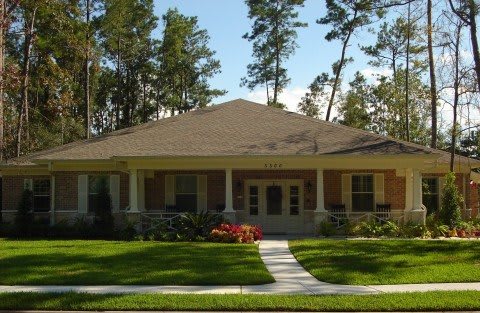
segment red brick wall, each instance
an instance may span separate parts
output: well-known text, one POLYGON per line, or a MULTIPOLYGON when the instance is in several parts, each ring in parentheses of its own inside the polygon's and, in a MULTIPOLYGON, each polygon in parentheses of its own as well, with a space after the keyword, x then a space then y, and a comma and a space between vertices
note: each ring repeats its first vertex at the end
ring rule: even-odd
MULTIPOLYGON (((129 194, 128 190, 129 186, 129 179, 128 174, 120 172, 55 172, 55 210, 60 211, 77 211, 78 197, 78 175, 87 174, 85 175, 106 174, 120 174, 120 207, 125 209, 129 204, 129 194)), ((50 179, 50 176, 4 176, 2 186, 3 206, 4 210, 16 210, 22 194, 23 190, 24 179, 50 179)))
POLYGON ((3 176, 2 188, 2 192, 3 210, 17 210, 20 201, 22 196, 24 185, 24 179, 50 179, 50 176, 40 176, 3 176))
POLYGON ((396 177, 396 170, 324 170, 324 185, 325 207, 327 210, 333 204, 342 204, 341 176, 342 174, 361 173, 384 173, 384 197, 385 203, 391 204, 392 210, 403 210, 405 207, 405 177, 396 177))
POLYGON ((126 208, 129 204, 129 174, 122 172, 94 172, 90 171, 86 172, 71 172, 68 171, 64 172, 54 172, 55 178, 55 210, 60 211, 77 211, 78 201, 78 175, 120 175, 120 209, 126 208))
POLYGON ((157 210, 164 209, 165 205, 165 175, 177 175, 182 174, 203 175, 207 175, 207 208, 210 210, 215 210, 218 205, 225 205, 225 171, 221 170, 190 171, 180 171, 171 170, 167 171, 154 171, 154 178, 145 178, 145 206, 147 210, 157 210))

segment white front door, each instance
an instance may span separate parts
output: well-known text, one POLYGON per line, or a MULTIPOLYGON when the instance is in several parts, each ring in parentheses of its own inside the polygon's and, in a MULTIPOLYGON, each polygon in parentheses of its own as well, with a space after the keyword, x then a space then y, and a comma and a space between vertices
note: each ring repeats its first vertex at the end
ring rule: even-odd
POLYGON ((303 221, 303 181, 299 180, 253 180, 245 182, 245 205, 248 223, 262 226, 263 231, 268 234, 283 233, 303 233, 304 226, 303 221))

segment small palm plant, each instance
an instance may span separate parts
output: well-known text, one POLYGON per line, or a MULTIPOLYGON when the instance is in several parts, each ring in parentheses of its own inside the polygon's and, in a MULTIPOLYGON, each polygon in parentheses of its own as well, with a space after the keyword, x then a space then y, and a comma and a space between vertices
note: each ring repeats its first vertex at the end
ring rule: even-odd
POLYGON ((186 213, 181 216, 178 223, 177 228, 178 232, 183 235, 189 240, 195 240, 199 238, 204 238, 208 237, 210 233, 213 228, 219 225, 223 222, 223 216, 216 214, 212 214, 207 211, 203 211, 199 213, 186 213))

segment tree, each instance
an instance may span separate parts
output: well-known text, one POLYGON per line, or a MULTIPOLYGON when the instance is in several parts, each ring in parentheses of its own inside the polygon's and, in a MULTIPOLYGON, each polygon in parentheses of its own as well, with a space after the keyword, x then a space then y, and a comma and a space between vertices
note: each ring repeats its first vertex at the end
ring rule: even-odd
POLYGON ((107 179, 103 178, 99 181, 98 192, 98 197, 96 198, 97 202, 95 206, 95 226, 105 234, 110 234, 113 229, 114 223, 112 212, 112 207, 111 198, 108 187, 107 183, 107 179))
POLYGON ((26 236, 30 235, 31 228, 34 221, 33 210, 33 193, 30 189, 25 189, 22 194, 21 201, 20 199, 15 217, 15 224, 18 235, 22 236, 26 236))
POLYGON ((459 192, 457 187, 455 183, 456 178, 455 173, 451 172, 445 176, 445 183, 442 192, 441 203, 441 207, 438 216, 439 220, 444 224, 449 226, 453 228, 460 222, 461 218, 460 206, 461 206, 463 202, 463 198, 459 192))
POLYGON ((159 88, 163 94, 164 105, 172 114, 188 112, 193 109, 204 107, 214 98, 227 93, 223 90, 211 88, 208 80, 220 71, 220 62, 214 58, 215 54, 208 46, 210 38, 206 30, 199 28, 197 17, 187 17, 181 14, 175 9, 169 9, 163 17, 164 27, 163 37, 159 50, 160 63, 159 82, 159 88))
POLYGON ((349 83, 350 87, 340 105, 339 110, 340 116, 339 123, 348 126, 360 129, 367 130, 371 130, 371 117, 369 111, 371 100, 371 88, 368 84, 364 76, 357 71, 353 80, 349 83))
POLYGON ((371 18, 375 15, 379 17, 383 16, 383 10, 377 7, 376 0, 371 0, 367 1, 361 0, 350 0, 346 1, 332 0, 326 0, 327 12, 325 16, 317 20, 317 24, 330 25, 332 29, 325 36, 326 41, 341 40, 342 44, 341 56, 334 70, 334 81, 332 87, 325 120, 329 121, 337 90, 340 83, 341 73, 345 65, 346 57, 346 51, 352 35, 356 29, 367 25, 371 23, 371 18))
POLYGON ((433 30, 432 17, 432 0, 427 0, 427 38, 428 60, 429 66, 430 86, 431 108, 431 148, 437 148, 437 123, 437 92, 435 70, 435 64, 433 51, 432 28, 433 30))
POLYGON ((307 27, 307 24, 298 21, 298 13, 296 9, 303 6, 304 0, 246 0, 249 10, 248 17, 253 20, 252 31, 246 34, 242 37, 253 43, 253 51, 252 55, 254 60, 247 68, 247 77, 242 79, 241 85, 253 89, 258 86, 265 84, 267 91, 267 104, 278 107, 284 107, 284 105, 279 103, 278 96, 290 81, 287 74, 287 70, 283 65, 288 58, 295 52, 297 33, 297 28, 307 27), (272 88, 273 96, 270 98, 268 87, 272 88))
POLYGON ((330 88, 333 82, 327 73, 323 73, 320 75, 318 75, 310 85, 309 90, 304 97, 302 97, 301 101, 298 105, 298 111, 308 116, 318 118, 321 112, 321 107, 325 101, 328 92, 326 89, 330 88))
POLYGON ((480 91, 480 54, 478 41, 477 34, 477 30, 476 17, 479 11, 479 4, 474 0, 458 0, 454 3, 455 0, 449 0, 449 4, 452 11, 462 22, 469 27, 470 33, 470 39, 472 48, 472 52, 475 64, 474 68, 477 78, 477 91, 480 91))

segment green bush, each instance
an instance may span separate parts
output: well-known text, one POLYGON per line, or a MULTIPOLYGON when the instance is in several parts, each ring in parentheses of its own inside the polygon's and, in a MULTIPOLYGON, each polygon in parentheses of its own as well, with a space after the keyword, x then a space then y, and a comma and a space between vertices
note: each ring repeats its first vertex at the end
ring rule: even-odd
POLYGON ((432 234, 426 225, 419 225, 411 223, 408 223, 400 227, 399 236, 405 238, 422 238, 426 239, 432 237, 432 234))
POLYGON ((147 230, 146 230, 144 235, 145 239, 145 240, 152 241, 170 241, 172 237, 171 233, 168 229, 168 225, 164 222, 155 220, 154 222, 153 220, 152 226, 147 230))
POLYGON ((18 206, 15 218, 15 224, 17 235, 22 237, 31 235, 34 220, 33 211, 33 193, 31 190, 25 189, 22 194, 22 196, 18 206))
POLYGON ((184 239, 188 241, 196 241, 201 238, 205 239, 209 236, 213 228, 217 227, 224 222, 223 216, 216 214, 212 214, 207 211, 204 211, 199 213, 187 213, 182 215, 175 226, 177 230, 177 240, 184 239))
POLYGON ((333 224, 326 221, 321 221, 318 227, 318 231, 319 235, 326 237, 328 237, 334 235, 336 232, 336 230, 333 224))
POLYGON ((455 173, 451 172, 445 176, 445 183, 442 192, 441 206, 438 217, 441 223, 453 228, 461 221, 461 213, 460 208, 463 202, 463 198, 459 192, 457 187, 455 183, 455 173))
POLYGON ((107 179, 103 178, 99 182, 98 196, 97 201, 95 208, 95 223, 96 231, 103 234, 107 236, 112 233, 113 229, 114 223, 112 212, 112 207, 111 198, 108 187, 107 183, 107 179))
POLYGON ((400 229, 400 228, 395 222, 391 221, 386 221, 381 227, 381 232, 383 236, 390 237, 396 237, 399 235, 400 229))

